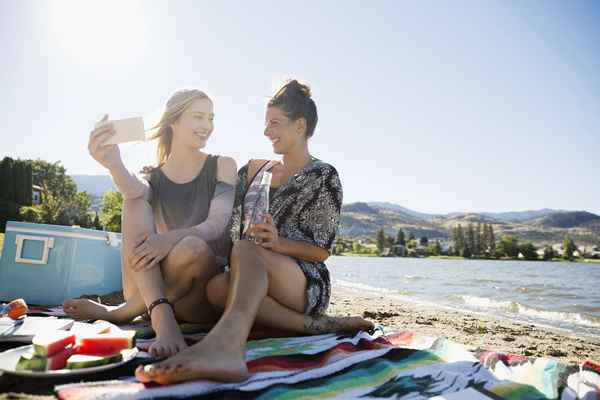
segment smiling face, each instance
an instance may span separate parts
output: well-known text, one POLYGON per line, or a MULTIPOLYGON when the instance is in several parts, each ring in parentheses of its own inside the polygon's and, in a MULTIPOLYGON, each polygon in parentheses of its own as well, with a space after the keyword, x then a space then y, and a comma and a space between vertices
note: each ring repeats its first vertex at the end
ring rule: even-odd
POLYGON ((285 112, 279 107, 273 106, 267 108, 265 120, 265 129, 264 134, 271 142, 273 149, 276 154, 284 154, 289 153, 298 147, 306 144, 305 134, 306 126, 305 120, 302 117, 294 121, 287 117, 285 112))
POLYGON ((207 98, 194 100, 179 117, 175 123, 171 124, 173 135, 173 144, 197 149, 204 148, 214 128, 213 122, 214 118, 213 106, 212 101, 207 98))

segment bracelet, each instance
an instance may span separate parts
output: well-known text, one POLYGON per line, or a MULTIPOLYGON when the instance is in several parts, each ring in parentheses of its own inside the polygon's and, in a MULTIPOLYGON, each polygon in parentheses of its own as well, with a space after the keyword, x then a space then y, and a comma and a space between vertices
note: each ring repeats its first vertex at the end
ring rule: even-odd
POLYGON ((148 314, 151 319, 152 312, 155 307, 161 304, 167 304, 172 308, 173 308, 171 304, 168 300, 167 298, 159 298, 151 303, 148 307, 148 314))

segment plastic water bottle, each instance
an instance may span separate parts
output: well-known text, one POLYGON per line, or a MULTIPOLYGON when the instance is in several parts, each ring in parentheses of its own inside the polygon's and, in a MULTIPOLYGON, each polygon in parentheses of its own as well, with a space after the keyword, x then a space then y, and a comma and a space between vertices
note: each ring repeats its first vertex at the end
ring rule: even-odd
MULTIPOLYGON (((258 224, 262 224, 266 222, 266 216, 269 211, 269 194, 272 176, 272 172, 268 171, 263 172, 261 181, 256 194, 256 198, 254 199, 254 203, 250 220, 250 226, 258 224)), ((258 243, 262 240, 255 236, 254 241, 258 243)))

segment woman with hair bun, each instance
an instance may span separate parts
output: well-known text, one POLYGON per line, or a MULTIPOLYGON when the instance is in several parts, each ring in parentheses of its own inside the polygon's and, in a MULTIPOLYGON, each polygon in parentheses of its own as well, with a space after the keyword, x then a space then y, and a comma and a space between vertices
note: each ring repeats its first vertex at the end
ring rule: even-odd
POLYGON ((176 91, 167 102, 165 110, 151 137, 158 140, 158 166, 146 171, 145 179, 139 179, 125 168, 117 145, 105 143, 116 131, 106 115, 90 135, 88 149, 93 158, 108 169, 117 188, 123 197, 123 291, 125 303, 115 307, 106 306, 87 299, 72 299, 64 302, 64 311, 74 319, 102 319, 123 324, 146 312, 158 337, 148 350, 152 355, 160 357, 172 355, 187 347, 176 321, 213 324, 218 318, 218 314, 207 300, 205 288, 208 281, 220 272, 227 262, 230 247, 222 240, 231 217, 235 194, 236 166, 233 158, 211 155, 202 151, 214 129, 213 103, 203 91, 193 89, 176 91))
POLYGON ((330 276, 324 261, 329 257, 339 222, 342 203, 342 188, 336 169, 331 165, 312 156, 308 148, 308 141, 314 134, 318 119, 316 106, 308 86, 291 79, 267 103, 264 134, 272 144, 274 153, 282 156, 280 161, 268 160, 252 160, 239 170, 231 230, 233 246, 229 261, 229 270, 210 279, 206 289, 209 302, 223 312, 221 319, 202 341, 163 362, 138 368, 135 375, 143 382, 155 381, 163 384, 202 378, 226 381, 242 381, 249 376, 244 360, 246 343, 252 325, 256 322, 264 326, 309 334, 337 331, 371 330, 374 324, 359 317, 332 317, 324 315, 331 295, 330 276), (264 223, 251 224, 252 207, 264 173, 272 173, 269 210, 264 223))

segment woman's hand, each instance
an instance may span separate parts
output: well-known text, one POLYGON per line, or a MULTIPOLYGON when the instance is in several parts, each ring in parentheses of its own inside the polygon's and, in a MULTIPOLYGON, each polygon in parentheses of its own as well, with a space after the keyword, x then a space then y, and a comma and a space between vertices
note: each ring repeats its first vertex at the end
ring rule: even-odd
POLYGON ((112 122, 105 123, 108 119, 108 115, 106 114, 99 122, 94 130, 90 134, 88 145, 88 149, 91 156, 102 165, 106 168, 110 170, 122 162, 118 145, 112 144, 105 144, 106 141, 115 134, 115 131, 112 122))
POLYGON ((265 223, 252 225, 249 231, 249 236, 254 237, 257 244, 265 248, 275 251, 280 242, 280 240, 277 228, 274 224, 272 216, 270 214, 266 214, 265 223))
POLYGON ((160 234, 151 234, 143 237, 137 242, 133 250, 133 254, 131 262, 129 265, 132 270, 136 272, 147 270, 155 267, 166 257, 173 247, 172 241, 160 234))

